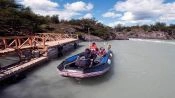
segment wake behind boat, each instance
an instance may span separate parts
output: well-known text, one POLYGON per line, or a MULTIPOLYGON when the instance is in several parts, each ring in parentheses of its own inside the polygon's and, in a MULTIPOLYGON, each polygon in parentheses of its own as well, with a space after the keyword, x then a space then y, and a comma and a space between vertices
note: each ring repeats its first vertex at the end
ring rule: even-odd
POLYGON ((108 51, 102 56, 96 60, 94 60, 91 66, 85 67, 77 66, 77 61, 82 53, 77 54, 77 55, 72 56, 66 59, 57 67, 60 75, 66 77, 82 78, 92 77, 102 75, 107 72, 111 68, 112 52, 109 48, 108 51))

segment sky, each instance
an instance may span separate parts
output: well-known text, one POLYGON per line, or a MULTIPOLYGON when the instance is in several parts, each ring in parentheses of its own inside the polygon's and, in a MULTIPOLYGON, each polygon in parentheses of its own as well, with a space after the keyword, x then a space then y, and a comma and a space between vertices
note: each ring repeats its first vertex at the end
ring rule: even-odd
POLYGON ((175 24, 175 1, 173 0, 15 0, 26 7, 30 7, 34 13, 45 16, 48 15, 59 15, 59 19, 69 20, 73 19, 90 18, 94 18, 98 21, 106 25, 113 27, 117 25, 117 24, 121 24, 127 26, 148 24, 153 24, 156 22, 164 22, 168 24, 175 24))

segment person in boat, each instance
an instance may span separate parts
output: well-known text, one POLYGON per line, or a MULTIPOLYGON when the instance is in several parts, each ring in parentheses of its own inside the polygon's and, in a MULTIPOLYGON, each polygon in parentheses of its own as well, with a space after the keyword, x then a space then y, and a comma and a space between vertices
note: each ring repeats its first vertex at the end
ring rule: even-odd
POLYGON ((105 48, 101 47, 98 53, 99 56, 101 57, 105 55, 106 53, 106 52, 105 48))
POLYGON ((98 55, 99 51, 99 49, 97 47, 95 50, 91 50, 91 56, 92 60, 91 58, 92 64, 90 65, 94 65, 94 61, 95 61, 98 55))
POLYGON ((90 47, 91 53, 94 59, 97 57, 99 50, 95 42, 93 42, 90 47))
POLYGON ((97 47, 95 51, 94 52, 93 50, 94 54, 98 55, 99 53, 99 49, 97 47))
POLYGON ((95 59, 96 58, 94 54, 92 54, 90 49, 88 48, 86 48, 84 52, 80 54, 78 58, 77 57, 77 61, 75 63, 76 66, 83 68, 87 68, 93 65, 93 63, 95 59))
POLYGON ((111 48, 111 45, 108 45, 108 50, 112 49, 111 48))
POLYGON ((96 51, 97 47, 96 43, 94 42, 93 42, 90 47, 91 52, 92 51, 96 51))

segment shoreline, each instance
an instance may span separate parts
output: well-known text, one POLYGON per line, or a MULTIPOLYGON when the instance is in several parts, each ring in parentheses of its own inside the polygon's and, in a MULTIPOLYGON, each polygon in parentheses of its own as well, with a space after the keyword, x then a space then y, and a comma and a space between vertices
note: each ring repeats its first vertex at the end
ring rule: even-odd
MULTIPOLYGON (((154 38, 128 38, 126 39, 113 39, 103 40, 105 39, 101 40, 95 40, 91 39, 90 42, 96 41, 97 42, 101 42, 115 40, 126 40, 137 39, 140 40, 138 39, 145 40, 157 40, 166 41, 170 40, 168 41, 173 41, 174 40, 175 42, 175 39, 162 39, 156 38, 158 39, 154 38)), ((83 42, 88 42, 90 40, 79 40, 83 42)))
POLYGON ((149 35, 145 34, 140 34, 136 36, 136 35, 121 34, 119 33, 120 34, 116 34, 112 36, 113 35, 109 35, 109 37, 105 39, 99 36, 98 36, 91 35, 83 34, 80 36, 79 37, 80 40, 85 41, 99 41, 114 40, 128 40, 132 38, 137 39, 144 39, 159 40, 175 40, 173 37, 168 36, 164 34, 163 35, 159 34, 156 36, 156 34, 153 34, 154 36, 147 34, 149 35))

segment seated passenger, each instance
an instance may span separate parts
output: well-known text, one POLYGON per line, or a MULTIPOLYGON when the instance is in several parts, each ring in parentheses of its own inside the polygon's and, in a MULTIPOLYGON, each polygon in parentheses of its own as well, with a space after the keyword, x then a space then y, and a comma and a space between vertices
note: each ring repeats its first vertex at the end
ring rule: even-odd
POLYGON ((90 47, 91 53, 93 57, 93 60, 95 60, 98 54, 99 50, 97 47, 96 43, 94 41, 90 47))
POLYGON ((91 54, 93 54, 98 55, 99 51, 99 49, 97 47, 95 50, 91 50, 91 54))
POLYGON ((106 51, 102 46, 99 51, 98 55, 102 57, 103 56, 106 54, 106 51))
POLYGON ((90 47, 91 52, 92 51, 95 51, 97 48, 97 46, 95 42, 93 42, 90 47))
POLYGON ((79 55, 79 57, 77 58, 77 60, 75 64, 79 67, 81 67, 81 68, 88 68, 89 66, 91 66, 94 60, 93 60, 95 57, 91 52, 90 49, 87 48, 87 49, 86 48, 84 52, 79 55), (84 58, 83 58, 84 57, 84 58), (82 58, 83 58, 83 59, 82 58))

